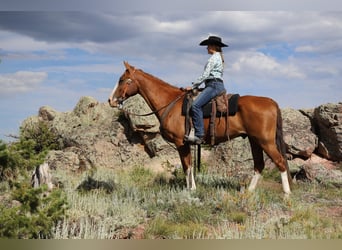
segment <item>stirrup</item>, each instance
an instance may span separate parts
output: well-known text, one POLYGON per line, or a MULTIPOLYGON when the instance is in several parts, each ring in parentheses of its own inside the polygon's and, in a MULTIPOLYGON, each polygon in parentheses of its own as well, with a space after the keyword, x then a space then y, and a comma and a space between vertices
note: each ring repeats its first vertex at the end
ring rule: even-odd
POLYGON ((184 141, 189 143, 192 144, 199 145, 203 143, 204 143, 204 141, 202 137, 193 136, 189 135, 185 135, 184 140, 184 141))

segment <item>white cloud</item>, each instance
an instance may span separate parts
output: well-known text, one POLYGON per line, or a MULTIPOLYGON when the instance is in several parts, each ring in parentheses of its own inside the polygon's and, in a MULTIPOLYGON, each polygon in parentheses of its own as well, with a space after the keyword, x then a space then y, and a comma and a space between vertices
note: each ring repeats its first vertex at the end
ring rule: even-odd
POLYGON ((304 78, 305 76, 295 65, 289 64, 282 64, 278 62, 273 58, 266 55, 260 52, 248 52, 242 54, 237 60, 237 61, 232 64, 230 71, 233 73, 244 73, 244 75, 247 71, 249 75, 255 75, 268 77, 269 76, 275 77, 296 78, 304 78))
POLYGON ((4 74, 0 75, 0 89, 1 87, 0 96, 4 96, 8 94, 19 93, 28 92, 35 89, 47 78, 48 74, 45 72, 37 72, 23 71, 19 71, 14 73, 8 74, 4 74))
POLYGON ((2 50, 11 51, 21 52, 26 51, 49 50, 54 49, 59 49, 66 48, 70 45, 68 45, 64 43, 49 43, 45 41, 38 41, 31 37, 24 35, 8 31, 0 30, 0 47, 2 50))
POLYGON ((342 33, 340 39, 335 39, 331 37, 331 40, 322 41, 314 43, 314 42, 309 43, 304 45, 300 45, 295 48, 295 52, 304 53, 315 53, 320 54, 322 55, 331 53, 338 54, 342 49, 342 33))

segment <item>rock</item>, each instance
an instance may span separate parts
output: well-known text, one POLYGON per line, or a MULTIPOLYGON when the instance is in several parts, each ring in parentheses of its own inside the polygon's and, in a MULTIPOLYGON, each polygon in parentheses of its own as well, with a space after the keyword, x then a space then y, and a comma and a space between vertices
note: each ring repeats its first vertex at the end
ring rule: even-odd
POLYGON ((125 101, 123 108, 129 113, 125 113, 127 118, 129 119, 131 127, 134 131, 141 131, 149 133, 158 133, 160 124, 157 118, 154 114, 152 114, 148 116, 138 116, 133 114, 137 114, 141 115, 145 114, 148 114, 152 112, 152 111, 143 98, 138 94, 125 101))
POLYGON ((82 167, 80 163, 79 155, 73 152, 69 151, 55 150, 53 150, 48 153, 46 160, 48 162, 52 169, 62 169, 76 171, 82 168, 82 167))
POLYGON ((51 177, 49 165, 45 162, 37 167, 36 168, 33 172, 31 179, 31 183, 32 187, 37 188, 44 184, 46 184, 48 188, 48 190, 52 190, 53 186, 52 179, 52 175, 51 177))
POLYGON ((300 156, 305 158, 309 158, 315 150, 318 144, 318 138, 312 130, 312 127, 310 119, 299 111, 293 109, 288 108, 282 109, 283 127, 283 132, 284 140, 287 146, 287 151, 291 154, 296 156, 300 156))
POLYGON ((342 171, 338 170, 337 168, 337 164, 335 164, 314 154, 313 154, 311 158, 306 161, 303 165, 303 169, 307 178, 308 179, 312 181, 317 181, 320 183, 329 184, 333 185, 337 187, 342 187, 342 171))
POLYGON ((214 147, 210 150, 210 154, 207 161, 208 167, 211 173, 218 174, 222 174, 238 178, 250 178, 254 173, 254 166, 252 154, 250 149, 249 140, 239 137, 229 141, 225 142, 218 145, 214 147))
POLYGON ((319 147, 318 152, 322 155, 328 159, 335 161, 342 161, 342 102, 337 104, 328 104, 322 105, 316 108, 314 112, 314 118, 315 126, 319 139, 319 147))
POLYGON ((92 97, 86 96, 87 97, 82 97, 76 105, 73 111, 74 114, 79 117, 86 114, 91 111, 91 109, 95 107, 95 106, 99 104, 97 100, 92 97))
POLYGON ((57 111, 52 108, 48 106, 44 106, 39 109, 38 116, 44 121, 52 121, 55 117, 57 113, 57 111))
POLYGON ((143 98, 138 94, 128 99, 124 104, 123 108, 126 112, 125 113, 126 117, 129 121, 130 126, 133 131, 138 133, 141 138, 146 146, 147 151, 151 157, 157 156, 162 150, 170 149, 170 144, 163 140, 159 133, 159 129, 160 125, 159 121, 156 116, 152 114, 152 111, 143 98), (147 116, 139 116, 134 114, 144 115, 145 114, 151 114, 147 116))
POLYGON ((289 168, 291 173, 297 173, 301 171, 306 162, 306 160, 299 158, 295 158, 291 160, 288 160, 288 162, 289 168))

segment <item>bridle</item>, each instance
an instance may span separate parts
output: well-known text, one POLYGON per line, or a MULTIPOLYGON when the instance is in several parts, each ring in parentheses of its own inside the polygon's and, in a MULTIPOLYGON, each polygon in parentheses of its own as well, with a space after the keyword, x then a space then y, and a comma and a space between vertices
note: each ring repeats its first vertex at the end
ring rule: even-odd
MULTIPOLYGON (((117 98, 117 101, 119 105, 119 109, 121 109, 123 101, 127 99, 126 96, 126 94, 130 85, 133 81, 131 78, 128 78, 124 80, 121 84, 124 84, 124 88, 122 93, 121 96, 117 98)), ((133 72, 130 74, 133 75, 135 73, 136 69, 134 68, 133 72)), ((113 96, 114 94, 115 89, 112 94, 113 96)), ((119 83, 120 85, 120 80, 119 83)))
POLYGON ((128 78, 121 84, 125 84, 124 87, 123 92, 121 96, 117 98, 119 105, 122 105, 123 102, 126 98, 127 100, 126 95, 127 91, 129 87, 129 85, 134 81, 130 78, 128 78))
MULTIPOLYGON (((166 109, 161 118, 161 124, 166 115, 176 103, 179 100, 184 96, 185 96, 187 92, 184 92, 182 95, 178 96, 173 100, 167 104, 163 106, 157 110, 153 111, 149 113, 143 114, 139 114, 131 112, 128 111, 123 109, 122 105, 124 100, 126 100, 126 94, 131 83, 133 83, 133 81, 131 78, 127 78, 120 84, 125 84, 123 91, 120 97, 117 98, 117 99, 119 106, 118 108, 124 111, 126 115, 127 114, 130 115, 143 117, 144 116, 149 116, 157 113, 164 109, 166 109)), ((130 74, 132 75, 135 73, 136 69, 134 68, 133 72, 130 74)))

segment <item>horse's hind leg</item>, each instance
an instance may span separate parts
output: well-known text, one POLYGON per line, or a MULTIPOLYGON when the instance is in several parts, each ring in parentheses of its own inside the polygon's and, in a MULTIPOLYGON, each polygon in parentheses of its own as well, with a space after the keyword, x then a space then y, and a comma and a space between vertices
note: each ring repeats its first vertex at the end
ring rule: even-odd
POLYGON ((287 196, 288 195, 291 193, 290 188, 288 177, 287 169, 286 160, 282 154, 279 151, 275 143, 270 142, 262 145, 262 146, 264 150, 277 166, 281 173, 281 177, 283 189, 283 190, 287 196))
POLYGON ((253 157, 254 165, 254 175, 248 188, 248 189, 250 192, 254 191, 260 178, 261 178, 261 172, 263 171, 264 167, 263 149, 261 147, 253 138, 249 137, 250 144, 253 157))

